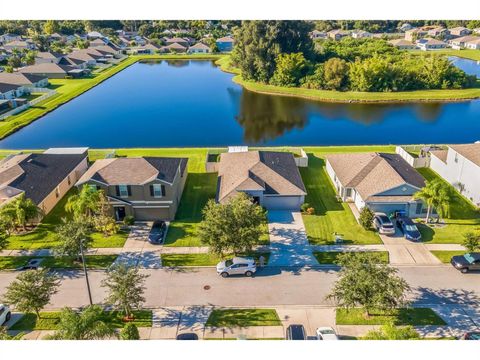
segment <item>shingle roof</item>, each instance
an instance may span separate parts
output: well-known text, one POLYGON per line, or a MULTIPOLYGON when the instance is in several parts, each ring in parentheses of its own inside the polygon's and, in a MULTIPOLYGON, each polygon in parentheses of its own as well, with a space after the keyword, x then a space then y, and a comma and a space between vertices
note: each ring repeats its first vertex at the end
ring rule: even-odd
POLYGON ((53 63, 43 63, 41 64, 40 64, 29 66, 19 69, 19 72, 24 73, 36 74, 51 73, 58 73, 65 74, 74 69, 73 67, 66 65, 60 65, 53 63))
POLYGON ((261 190, 265 194, 294 195, 306 195, 306 190, 292 154, 285 152, 255 151, 248 152, 221 153, 218 173, 217 196, 217 201, 221 202, 227 200, 236 194, 241 190, 261 190))
POLYGON ((189 48, 190 49, 211 49, 208 46, 200 42, 197 43, 189 48))
POLYGON ((17 73, 9 73, 3 72, 1 73, 0 74, 0 83, 6 83, 18 85, 31 85, 45 79, 47 77, 31 74, 26 74, 15 72, 17 73))
POLYGON ((449 147, 478 166, 480 166, 480 143, 475 143, 473 144, 472 144, 449 145, 449 147))
POLYGON ((14 90, 15 90, 22 86, 20 85, 19 85, 8 83, 1 83, 0 81, 0 93, 5 93, 14 90))

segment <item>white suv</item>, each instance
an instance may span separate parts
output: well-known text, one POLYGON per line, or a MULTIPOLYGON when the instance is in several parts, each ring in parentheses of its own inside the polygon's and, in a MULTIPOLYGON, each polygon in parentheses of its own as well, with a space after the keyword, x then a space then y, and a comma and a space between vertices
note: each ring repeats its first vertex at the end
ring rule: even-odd
POLYGON ((389 235, 394 235, 396 231, 395 230, 395 226, 385 213, 375 213, 373 224, 380 234, 389 235))
POLYGON ((256 267, 255 260, 251 258, 234 257, 233 259, 226 260, 221 262, 217 264, 216 268, 218 274, 225 278, 231 275, 244 275, 250 277, 256 272, 256 267))
POLYGON ((8 306, 1 304, 0 305, 0 326, 4 325, 4 324, 10 320, 11 316, 11 312, 8 306))

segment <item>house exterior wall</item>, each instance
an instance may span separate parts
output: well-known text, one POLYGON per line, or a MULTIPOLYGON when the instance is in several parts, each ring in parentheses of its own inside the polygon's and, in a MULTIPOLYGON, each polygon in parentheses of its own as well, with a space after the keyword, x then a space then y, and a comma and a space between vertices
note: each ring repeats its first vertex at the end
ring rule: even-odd
POLYGON ((231 42, 219 42, 217 41, 216 43, 218 48, 220 52, 227 52, 232 51, 233 47, 233 43, 231 42))
POLYGON ((299 210, 301 206, 304 202, 304 196, 294 196, 272 195, 264 195, 263 200, 263 205, 266 209, 271 210, 299 210))

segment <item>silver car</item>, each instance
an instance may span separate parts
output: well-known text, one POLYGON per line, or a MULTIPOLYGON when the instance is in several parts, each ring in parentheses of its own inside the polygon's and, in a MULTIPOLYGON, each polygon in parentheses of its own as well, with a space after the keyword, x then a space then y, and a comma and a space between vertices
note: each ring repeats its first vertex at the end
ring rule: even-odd
POLYGON ((390 220, 386 214, 382 213, 375 213, 373 224, 380 234, 389 235, 394 235, 395 233, 395 227, 391 220, 390 220))
POLYGON ((223 261, 217 264, 216 268, 218 274, 225 278, 231 275, 244 275, 250 277, 256 272, 256 268, 255 259, 251 258, 234 257, 234 258, 223 261))

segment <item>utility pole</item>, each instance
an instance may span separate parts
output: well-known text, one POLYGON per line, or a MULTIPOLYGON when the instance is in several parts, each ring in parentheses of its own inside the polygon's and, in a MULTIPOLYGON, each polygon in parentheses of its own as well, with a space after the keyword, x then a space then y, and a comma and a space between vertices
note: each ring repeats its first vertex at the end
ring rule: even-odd
POLYGON ((83 242, 85 240, 83 240, 81 241, 80 242, 80 248, 83 266, 86 282, 88 292, 89 300, 90 305, 93 305, 92 297, 91 292, 88 276, 86 265, 84 252, 83 247, 83 242))

